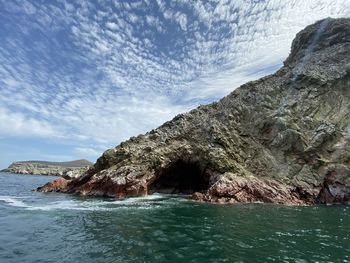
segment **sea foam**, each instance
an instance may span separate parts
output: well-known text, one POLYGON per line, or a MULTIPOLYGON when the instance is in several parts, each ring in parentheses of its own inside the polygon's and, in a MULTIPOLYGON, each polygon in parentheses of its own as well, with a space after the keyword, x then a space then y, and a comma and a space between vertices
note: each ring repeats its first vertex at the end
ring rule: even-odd
POLYGON ((106 200, 96 199, 82 200, 78 199, 70 200, 66 200, 48 201, 45 203, 43 203, 44 199, 32 201, 28 200, 24 201, 23 199, 28 199, 23 197, 5 196, 0 196, 0 201, 4 202, 6 205, 14 207, 19 207, 23 208, 27 210, 39 210, 43 211, 62 210, 72 210, 95 211, 111 211, 121 209, 151 209, 163 207, 170 203, 175 201, 175 197, 177 202, 187 200, 181 196, 175 195, 160 194, 156 193, 155 194, 143 197, 136 197, 128 198, 121 200, 111 200, 113 199, 106 200))

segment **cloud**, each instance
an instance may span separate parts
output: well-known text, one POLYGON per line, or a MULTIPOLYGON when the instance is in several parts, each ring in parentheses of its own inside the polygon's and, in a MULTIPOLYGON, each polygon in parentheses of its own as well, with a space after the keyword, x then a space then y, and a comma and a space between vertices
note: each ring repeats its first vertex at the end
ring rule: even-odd
POLYGON ((106 25, 107 28, 113 30, 117 30, 119 28, 117 24, 113 22, 107 22, 106 25))
POLYGON ((76 149, 75 147, 75 152, 78 156, 82 156, 95 157, 102 154, 102 152, 100 152, 94 149, 95 148, 81 147, 77 147, 76 149))
POLYGON ((1 125, 0 134, 6 136, 53 138, 58 143, 70 144, 75 155, 96 156, 104 150, 94 145, 113 146, 133 135, 145 132, 178 114, 201 104, 213 101, 227 94, 245 82, 275 72, 288 55, 291 42, 297 32, 307 25, 325 17, 350 16, 350 2, 345 0, 275 1, 144 1, 105 3, 98 5, 88 1, 74 2, 52 1, 41 4, 35 1, 0 1, 1 42, 0 49, 0 121, 7 125, 1 125))
POLYGON ((21 113, 8 111, 7 109, 0 107, 0 123, 3 123, 0 126, 0 134, 8 136, 16 136, 33 137, 31 136, 40 137, 45 137, 50 138, 55 137, 57 138, 62 137, 56 130, 49 122, 36 119, 28 117, 21 113))
POLYGON ((175 17, 176 22, 178 22, 182 30, 185 31, 187 30, 187 17, 186 15, 179 12, 176 13, 174 19, 175 17))

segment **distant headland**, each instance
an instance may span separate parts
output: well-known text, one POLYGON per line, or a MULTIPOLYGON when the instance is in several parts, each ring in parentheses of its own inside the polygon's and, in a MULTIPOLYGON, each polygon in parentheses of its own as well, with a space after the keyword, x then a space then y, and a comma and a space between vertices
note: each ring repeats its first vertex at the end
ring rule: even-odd
POLYGON ((14 162, 7 168, 0 171, 4 172, 20 174, 43 175, 54 176, 61 176, 67 178, 73 178, 78 175, 85 171, 94 164, 89 161, 84 159, 79 159, 81 160, 76 160, 64 162, 36 161, 38 160, 22 161, 14 162))

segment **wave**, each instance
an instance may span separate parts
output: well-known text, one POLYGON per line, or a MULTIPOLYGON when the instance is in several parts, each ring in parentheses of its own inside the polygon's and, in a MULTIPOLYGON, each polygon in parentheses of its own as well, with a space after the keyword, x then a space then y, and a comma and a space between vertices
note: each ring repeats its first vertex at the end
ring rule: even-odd
POLYGON ((10 196, 0 196, 0 201, 2 201, 7 204, 12 206, 19 207, 29 207, 22 201, 17 199, 17 198, 10 196))
POLYGON ((188 197, 187 195, 175 194, 169 194, 153 193, 153 194, 145 196, 139 197, 131 197, 120 200, 116 200, 109 203, 120 204, 128 204, 145 202, 150 201, 154 201, 165 200, 163 201, 175 200, 184 201, 188 197))
POLYGON ((81 200, 77 199, 69 200, 65 200, 49 201, 45 199, 35 200, 22 200, 28 198, 9 196, 0 196, 0 203, 3 202, 9 206, 23 208, 27 210, 38 210, 42 211, 63 210, 72 210, 95 211, 110 211, 122 209, 153 209, 163 207, 175 203, 173 202, 185 201, 184 196, 155 193, 149 196, 128 198, 121 200, 103 200, 99 199, 81 200), (48 203, 41 203, 46 201, 48 203))

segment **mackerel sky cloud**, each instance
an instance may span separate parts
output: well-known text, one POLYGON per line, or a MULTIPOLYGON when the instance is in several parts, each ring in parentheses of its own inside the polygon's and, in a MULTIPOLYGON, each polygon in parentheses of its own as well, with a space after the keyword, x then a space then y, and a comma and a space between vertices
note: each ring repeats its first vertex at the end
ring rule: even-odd
POLYGON ((16 160, 40 159, 61 161, 80 158, 84 158, 94 161, 105 150, 116 145, 131 136, 146 132, 178 114, 200 105, 219 99, 244 83, 274 72, 281 67, 289 52, 291 42, 297 32, 309 24, 326 17, 350 17, 350 4, 349 0, 234 1, 154 1, 14 1, 0 0, 0 168, 16 160))

